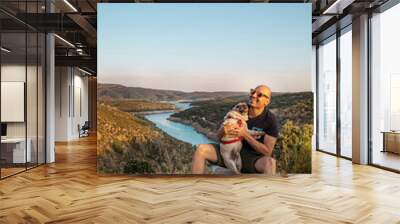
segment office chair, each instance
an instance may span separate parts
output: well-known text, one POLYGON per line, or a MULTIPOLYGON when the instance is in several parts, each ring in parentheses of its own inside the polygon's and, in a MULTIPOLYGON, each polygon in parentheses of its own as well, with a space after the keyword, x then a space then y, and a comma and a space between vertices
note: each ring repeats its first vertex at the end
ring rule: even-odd
POLYGON ((81 127, 79 127, 81 125, 78 125, 79 132, 79 138, 81 137, 85 137, 89 136, 89 130, 90 128, 89 121, 85 121, 84 125, 81 127))

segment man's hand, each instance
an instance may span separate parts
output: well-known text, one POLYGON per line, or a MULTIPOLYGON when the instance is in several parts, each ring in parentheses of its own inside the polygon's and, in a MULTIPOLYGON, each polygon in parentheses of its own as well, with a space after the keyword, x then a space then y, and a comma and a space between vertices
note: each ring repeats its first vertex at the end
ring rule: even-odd
POLYGON ((231 125, 224 125, 223 127, 223 131, 224 135, 232 136, 236 137, 234 136, 238 136, 237 129, 237 128, 231 125))
POLYGON ((220 139, 224 136, 237 137, 237 134, 235 130, 235 129, 236 128, 231 125, 226 125, 222 124, 218 130, 217 134, 218 138, 219 139, 220 139))
POLYGON ((231 130, 230 129, 230 134, 231 132, 233 136, 235 136, 245 138, 245 137, 250 135, 247 125, 247 124, 248 123, 244 122, 241 127, 237 127, 231 130))

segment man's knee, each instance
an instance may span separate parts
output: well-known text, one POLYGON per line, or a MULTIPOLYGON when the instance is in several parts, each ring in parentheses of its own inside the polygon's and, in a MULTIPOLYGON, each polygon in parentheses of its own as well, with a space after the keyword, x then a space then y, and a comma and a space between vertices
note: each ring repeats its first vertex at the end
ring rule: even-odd
POLYGON ((200 156, 198 157, 206 158, 208 156, 210 149, 209 151, 209 146, 206 144, 199 144, 196 149, 195 154, 195 156, 200 156))
POLYGON ((266 157, 265 162, 264 173, 273 174, 275 174, 276 170, 276 160, 274 158, 270 157, 266 157))
POLYGON ((196 149, 194 156, 196 158, 205 159, 214 162, 217 160, 217 157, 215 149, 213 145, 209 144, 199 144, 196 149))
POLYGON ((259 165, 256 167, 258 171, 263 173, 274 174, 276 170, 276 160, 274 158, 267 156, 265 156, 261 158, 260 161, 257 161, 258 164, 255 165, 259 165))
POLYGON ((267 157, 265 158, 266 162, 265 164, 266 168, 275 167, 276 167, 276 160, 274 158, 270 157, 267 157))

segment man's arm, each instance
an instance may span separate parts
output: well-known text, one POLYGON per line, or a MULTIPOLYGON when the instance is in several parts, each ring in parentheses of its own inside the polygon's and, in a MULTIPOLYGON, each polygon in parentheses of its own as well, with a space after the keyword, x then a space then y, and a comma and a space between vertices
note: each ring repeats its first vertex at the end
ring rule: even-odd
POLYGON ((277 138, 270 136, 266 134, 264 136, 263 143, 260 142, 255 139, 250 133, 247 128, 248 127, 244 127, 245 130, 242 130, 242 135, 245 140, 251 145, 253 149, 267 156, 271 156, 275 146, 277 138))

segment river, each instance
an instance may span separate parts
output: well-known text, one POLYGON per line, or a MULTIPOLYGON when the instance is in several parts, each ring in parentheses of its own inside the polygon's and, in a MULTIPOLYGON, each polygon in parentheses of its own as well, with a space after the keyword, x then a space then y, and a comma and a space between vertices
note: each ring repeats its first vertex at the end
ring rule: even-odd
MULTIPOLYGON (((162 113, 158 113, 145 115, 145 118, 149 120, 155 124, 159 128, 173 137, 182 141, 195 145, 203 143, 215 142, 208 138, 204 135, 196 131, 192 126, 172 121, 166 119, 175 112, 164 112, 162 113)), ((177 102, 176 105, 177 109, 184 110, 188 109, 191 107, 190 103, 177 102)))

